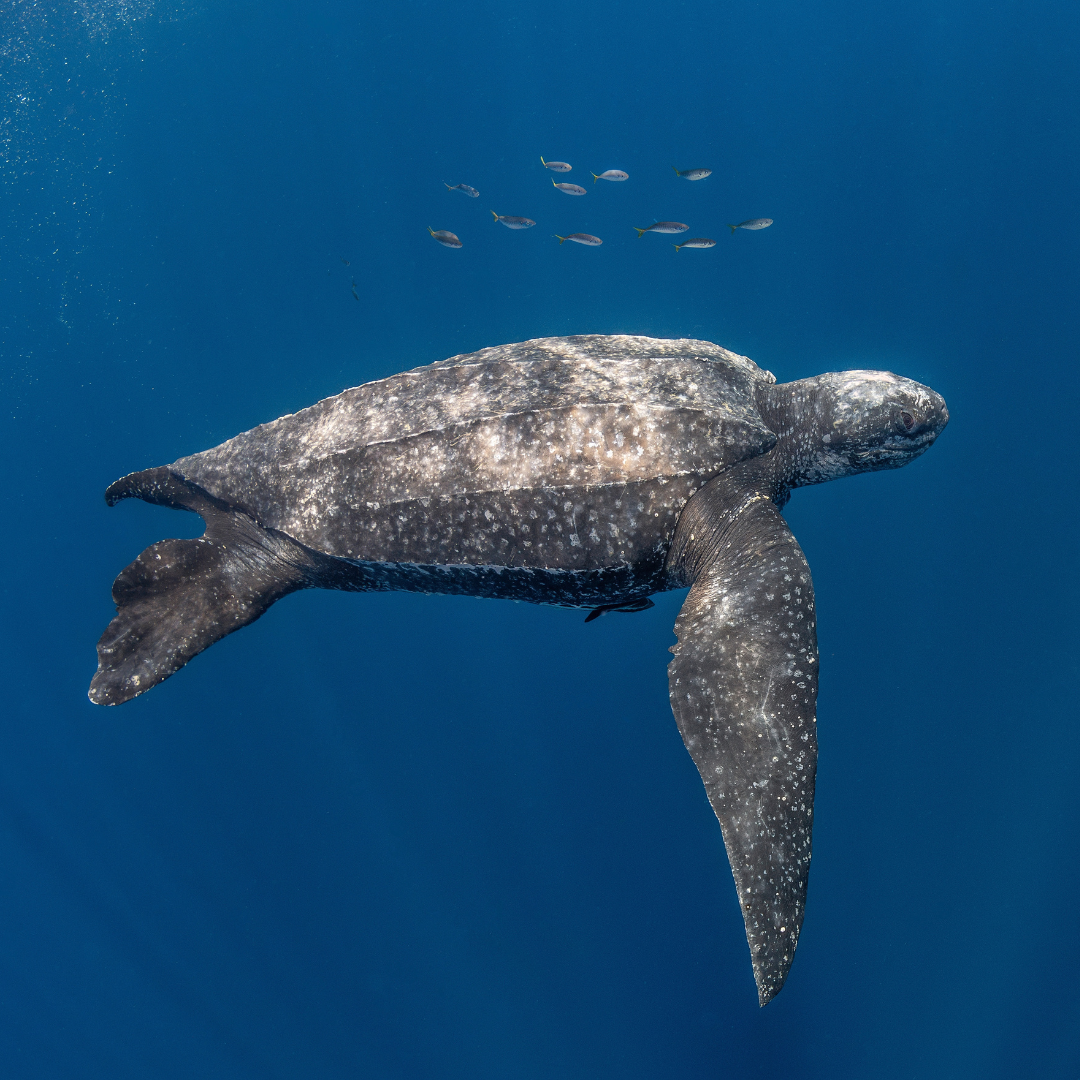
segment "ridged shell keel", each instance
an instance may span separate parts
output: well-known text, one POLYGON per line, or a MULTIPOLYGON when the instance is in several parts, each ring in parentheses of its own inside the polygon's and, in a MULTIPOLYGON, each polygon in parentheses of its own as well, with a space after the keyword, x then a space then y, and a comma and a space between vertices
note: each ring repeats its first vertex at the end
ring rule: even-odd
POLYGON ((634 563, 638 552, 651 552, 663 530, 670 537, 678 510, 701 484, 730 465, 769 450, 776 439, 756 412, 754 386, 770 379, 749 361, 709 343, 635 338, 548 339, 482 351, 346 391, 298 413, 255 428, 215 448, 177 461, 172 469, 213 496, 317 551, 344 558, 422 563, 497 563, 516 553, 516 564, 574 569, 634 563))

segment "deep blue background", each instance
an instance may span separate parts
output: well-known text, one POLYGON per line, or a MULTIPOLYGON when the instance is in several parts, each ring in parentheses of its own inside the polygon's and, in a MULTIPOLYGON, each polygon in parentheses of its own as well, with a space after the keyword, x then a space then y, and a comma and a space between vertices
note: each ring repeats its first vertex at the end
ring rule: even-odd
POLYGON ((1078 8, 1062 0, 668 2, 212 3, 15 0, 0 17, 0 337, 3 351, 2 718, 0 738, 0 1071, 7 1078, 322 1078, 528 1080, 684 1078, 1076 1078, 1080 1065, 1077 675, 1077 202, 1078 8), (197 532, 198 519, 135 503, 107 510, 100 493, 115 477, 196 451, 344 387, 475 348, 545 335, 594 331, 702 337, 747 354, 785 380, 848 367, 884 367, 928 383, 947 397, 953 420, 937 446, 910 468, 797 492, 786 513, 816 576, 823 664, 815 853, 804 934, 784 993, 760 1011, 720 833, 669 712, 665 668, 679 593, 645 613, 583 625, 580 613, 459 598, 297 594, 136 703, 105 712, 85 700, 114 575, 151 541, 197 532), (573 200, 552 189, 539 155, 572 161, 572 181, 615 166, 632 176, 573 200), (679 219, 717 248, 679 252, 630 226, 679 219), (492 223, 490 210, 536 218, 537 228, 514 234, 492 223), (728 236, 724 222, 771 215, 772 229, 728 236), (601 234, 599 250, 554 242, 565 230, 601 234), (462 250, 435 245, 424 226, 457 231, 462 250), (702 183, 677 181, 670 166, 713 168, 702 183), (445 191, 442 181, 478 186, 479 201, 445 191))

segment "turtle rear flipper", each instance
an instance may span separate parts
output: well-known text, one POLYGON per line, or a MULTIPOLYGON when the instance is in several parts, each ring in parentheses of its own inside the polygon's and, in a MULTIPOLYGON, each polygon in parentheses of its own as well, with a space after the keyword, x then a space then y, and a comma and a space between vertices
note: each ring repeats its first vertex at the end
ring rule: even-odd
POLYGON ((166 539, 151 546, 117 576, 111 592, 118 611, 97 644, 99 666, 88 691, 91 701, 101 705, 121 704, 161 682, 214 642, 260 617, 278 598, 314 584, 315 554, 282 533, 262 527, 246 514, 231 508, 164 467, 137 473, 114 483, 105 494, 110 505, 128 496, 197 513, 207 522, 204 535, 196 539, 166 539))
POLYGON ((817 653, 813 591, 808 562, 764 485, 739 483, 739 473, 753 473, 758 463, 749 461, 708 483, 690 500, 679 520, 668 564, 674 579, 692 586, 674 627, 678 640, 669 669, 670 700, 681 735, 699 771, 722 830, 744 920, 760 1002, 764 1006, 781 988, 791 965, 803 919, 808 878, 817 751, 816 738, 817 653))

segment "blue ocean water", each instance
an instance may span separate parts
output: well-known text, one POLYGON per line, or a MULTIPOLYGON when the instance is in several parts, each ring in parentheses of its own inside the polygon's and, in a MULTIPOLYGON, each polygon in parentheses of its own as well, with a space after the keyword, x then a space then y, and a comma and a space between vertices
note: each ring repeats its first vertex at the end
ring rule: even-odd
POLYGON ((1075 1078, 1080 1072, 1077 804, 1077 200, 1078 10, 1065 2, 694 2, 298 4, 275 0, 12 0, 0 14, 0 329, 4 484, 0 858, 0 1069, 6 1078, 536 1078, 1075 1078), (761 1011, 720 832, 669 712, 665 666, 681 593, 665 594, 651 611, 583 624, 580 612, 455 597, 297 593, 135 703, 104 711, 85 699, 114 576, 149 542, 199 533, 197 518, 129 501, 108 510, 101 493, 120 474, 173 461, 343 388, 483 346, 573 332, 702 337, 748 355, 783 381, 850 367, 889 368, 943 393, 953 419, 933 450, 907 468, 797 491, 785 513, 815 573, 822 661, 815 847, 805 928, 785 990, 761 1011), (540 155, 574 163, 568 181, 618 167, 631 177, 572 199, 553 189, 540 155), (632 232, 658 218, 685 221, 716 248, 673 252, 668 238, 632 232), (490 211, 536 219, 527 233, 496 226, 490 211), (729 235, 724 223, 761 215, 774 227, 729 235), (604 237, 596 250, 552 240, 571 230, 604 237), (434 244, 426 226, 459 234, 460 251, 434 244), (697 184, 676 179, 671 166, 714 169, 697 184), (446 190, 442 182, 478 187, 479 200, 446 190))

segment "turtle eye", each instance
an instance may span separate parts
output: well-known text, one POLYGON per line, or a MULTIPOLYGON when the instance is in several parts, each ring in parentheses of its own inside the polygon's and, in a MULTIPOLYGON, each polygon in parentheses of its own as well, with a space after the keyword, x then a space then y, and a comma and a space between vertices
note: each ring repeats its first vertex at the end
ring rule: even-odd
POLYGON ((911 431, 915 425, 915 417, 909 412, 902 409, 900 416, 906 430, 911 431))

